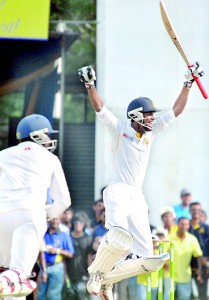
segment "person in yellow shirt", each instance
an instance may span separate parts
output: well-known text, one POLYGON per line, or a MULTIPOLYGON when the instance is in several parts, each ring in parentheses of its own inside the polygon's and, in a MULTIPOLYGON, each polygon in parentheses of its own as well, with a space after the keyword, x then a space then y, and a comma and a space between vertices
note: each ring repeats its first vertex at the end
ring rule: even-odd
POLYGON ((164 229, 167 230, 168 234, 171 234, 177 231, 178 227, 179 226, 175 223, 176 215, 174 211, 173 207, 169 206, 166 206, 160 209, 160 211, 161 218, 163 225, 164 229))
MULTIPOLYGON (((141 274, 137 276, 137 280, 136 299, 145 300, 147 299, 147 290, 148 274, 141 274)), ((158 290, 158 271, 151 273, 151 290, 152 300, 157 300, 158 290)), ((165 236, 162 231, 160 231, 160 235, 154 234, 152 234, 154 254, 158 254, 159 252, 159 243, 158 241, 162 240, 166 237, 165 236)))
MULTIPOLYGON (((175 288, 177 295, 178 299, 190 300, 192 295, 191 278, 192 273, 190 264, 191 262, 192 256, 196 257, 198 262, 198 280, 202 283, 201 273, 201 269, 202 251, 200 247, 199 243, 196 237, 188 232, 190 224, 190 219, 183 217, 178 220, 178 230, 174 233, 167 236, 166 239, 173 241, 175 245, 174 256, 174 276, 175 288)), ((164 273, 165 278, 164 285, 164 300, 169 300, 169 274, 164 273)), ((167 244, 164 250, 169 251, 166 247, 169 247, 169 244, 165 243, 167 244)))
MULTIPOLYGON (((135 299, 146 300, 147 298, 147 278, 148 274, 141 274, 137 276, 137 298, 135 299)), ((151 273, 151 290, 152 300, 157 300, 158 290, 158 271, 151 273)))

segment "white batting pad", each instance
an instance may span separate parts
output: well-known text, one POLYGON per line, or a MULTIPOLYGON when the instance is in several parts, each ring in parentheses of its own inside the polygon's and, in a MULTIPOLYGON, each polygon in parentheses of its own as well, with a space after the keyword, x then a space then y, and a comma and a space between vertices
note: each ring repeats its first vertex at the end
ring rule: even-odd
POLYGON ((158 270, 162 268, 165 263, 170 257, 168 253, 164 253, 161 255, 155 255, 151 257, 143 257, 127 259, 117 264, 113 270, 103 279, 102 284, 106 285, 107 284, 112 284, 127 278, 141 274, 145 273, 158 271, 158 270))
POLYGON ((96 254, 96 255, 95 259, 91 265, 88 269, 89 274, 99 273, 103 277, 105 277, 112 269, 115 265, 116 263, 127 250, 129 250, 132 245, 133 242, 133 238, 131 234, 126 230, 120 227, 115 227, 115 226, 110 228, 105 237, 101 243, 96 254))

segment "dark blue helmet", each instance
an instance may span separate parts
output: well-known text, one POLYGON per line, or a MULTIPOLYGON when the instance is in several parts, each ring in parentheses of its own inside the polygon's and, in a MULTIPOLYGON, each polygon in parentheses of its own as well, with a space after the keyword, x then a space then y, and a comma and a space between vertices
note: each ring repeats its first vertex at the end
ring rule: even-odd
POLYGON ((45 132, 49 134, 59 132, 55 130, 54 131, 49 121, 45 116, 37 114, 33 114, 23 118, 18 124, 16 131, 16 137, 18 140, 23 139, 29 137, 31 133, 37 131, 41 130, 45 130, 45 132))
POLYGON ((154 113, 159 111, 161 110, 156 109, 156 108, 151 99, 144 97, 140 97, 131 101, 128 106, 127 111, 127 117, 130 118, 131 118, 130 113, 137 110, 137 112, 146 113, 151 112, 149 113, 154 113))

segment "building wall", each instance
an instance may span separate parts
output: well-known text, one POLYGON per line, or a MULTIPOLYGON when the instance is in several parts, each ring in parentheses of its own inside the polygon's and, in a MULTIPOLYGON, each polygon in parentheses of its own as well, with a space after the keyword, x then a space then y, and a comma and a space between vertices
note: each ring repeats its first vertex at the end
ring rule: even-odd
MULTIPOLYGON (((143 1, 139 0, 97 0, 97 87, 106 105, 118 116, 125 120, 127 106, 131 100, 139 96, 146 96, 152 99, 158 107, 164 111, 171 108, 181 89, 185 79, 186 65, 170 39, 164 27, 160 13, 159 2, 152 0, 143 1)), ((209 216, 209 190, 208 186, 209 168, 209 141, 208 137, 209 119, 209 100, 204 100, 195 83, 190 94, 189 102, 184 112, 167 131, 157 138, 153 146, 144 184, 145 195, 150 208, 150 222, 156 225, 160 224, 159 210, 161 206, 174 204, 180 201, 179 193, 181 188, 185 187, 191 189, 194 201, 201 201, 209 216)), ((186 0, 182 1, 164 1, 167 9, 180 38, 192 62, 199 60, 205 72, 202 82, 209 93, 209 4, 208 0, 186 0)), ((95 198, 99 198, 100 188, 109 183, 111 174, 110 153, 110 138, 108 132, 96 121, 96 145, 95 198)))

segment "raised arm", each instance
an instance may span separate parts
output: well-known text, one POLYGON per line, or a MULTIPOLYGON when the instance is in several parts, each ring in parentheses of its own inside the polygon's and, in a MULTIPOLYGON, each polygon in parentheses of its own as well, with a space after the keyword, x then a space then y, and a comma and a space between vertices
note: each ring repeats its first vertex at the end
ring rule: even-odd
POLYGON ((89 99, 95 111, 98 112, 102 109, 104 104, 97 91, 95 87, 94 81, 96 80, 96 75, 94 69, 93 70, 92 66, 87 66, 78 70, 78 74, 81 81, 85 83, 85 87, 87 88, 89 99))
POLYGON ((199 63, 196 62, 193 66, 189 68, 185 76, 187 80, 187 81, 184 82, 184 87, 183 87, 181 92, 174 104, 173 109, 174 113, 176 117, 182 113, 187 103, 189 92, 193 82, 194 82, 193 76, 197 77, 201 77, 204 74, 201 67, 200 68, 199 63))
POLYGON ((95 111, 97 112, 101 111, 101 108, 102 110, 104 104, 103 103, 103 102, 98 93, 95 87, 96 86, 92 87, 89 88, 86 83, 85 85, 87 89, 89 98, 92 105, 95 111))
POLYGON ((185 86, 182 89, 180 94, 174 104, 173 108, 172 108, 176 117, 182 113, 187 103, 189 92, 190 90, 191 89, 185 86))

